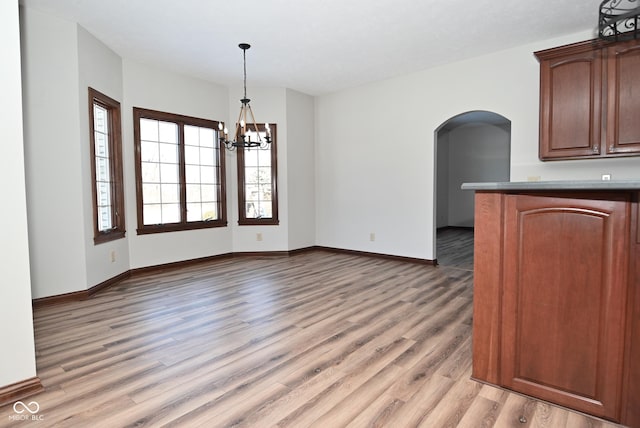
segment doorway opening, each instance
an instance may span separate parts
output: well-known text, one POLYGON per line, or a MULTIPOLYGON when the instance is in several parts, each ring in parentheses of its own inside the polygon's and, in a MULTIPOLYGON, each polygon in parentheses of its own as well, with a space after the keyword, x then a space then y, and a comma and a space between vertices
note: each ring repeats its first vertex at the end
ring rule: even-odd
POLYGON ((473 270, 474 192, 461 190, 461 185, 466 182, 499 182, 510 181, 511 121, 499 114, 488 111, 470 111, 452 117, 439 126, 435 132, 434 157, 435 161, 434 200, 434 253, 437 264, 468 270, 473 270))

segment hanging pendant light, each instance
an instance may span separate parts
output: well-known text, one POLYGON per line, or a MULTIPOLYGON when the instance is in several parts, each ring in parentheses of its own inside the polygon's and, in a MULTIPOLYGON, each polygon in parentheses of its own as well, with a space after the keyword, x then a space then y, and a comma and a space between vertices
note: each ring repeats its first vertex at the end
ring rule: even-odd
POLYGON ((621 41, 635 39, 640 39, 640 3, 636 0, 605 0, 601 2, 599 10, 599 38, 610 41, 621 41))
POLYGON ((233 140, 229 140, 228 131, 223 122, 219 123, 219 139, 221 144, 224 144, 227 149, 234 150, 239 147, 242 148, 261 148, 266 149, 271 142, 271 134, 269 124, 265 123, 266 134, 263 138, 258 129, 253 112, 249 103, 250 99, 247 98, 246 87, 246 52, 251 46, 246 43, 242 43, 238 45, 243 52, 244 72, 244 97, 240 100, 241 104, 240 112, 236 126, 233 140), (251 133, 255 133, 257 140, 252 142, 251 138, 251 133))

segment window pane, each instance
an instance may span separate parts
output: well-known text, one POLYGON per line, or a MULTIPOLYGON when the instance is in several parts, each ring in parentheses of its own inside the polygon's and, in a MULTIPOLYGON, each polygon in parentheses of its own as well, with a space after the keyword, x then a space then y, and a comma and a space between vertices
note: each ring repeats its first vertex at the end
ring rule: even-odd
POLYGON ((245 200, 248 201, 257 201, 260 199, 259 194, 259 186, 255 184, 247 184, 245 187, 245 200))
POLYGON ((187 206, 187 221, 193 222, 194 221, 201 221, 203 220, 202 215, 202 204, 198 203, 188 203, 187 206))
POLYGON ((215 165, 216 163, 215 153, 214 149, 210 148, 200 148, 200 161, 201 165, 215 165))
POLYGON ((244 152, 244 158, 245 166, 248 167, 253 167, 258 166, 258 158, 259 154, 257 153, 261 151, 262 150, 257 150, 255 149, 251 150, 245 149, 244 152))
POLYGON ((186 183, 199 183, 200 181, 200 170, 201 170, 200 166, 194 165, 186 165, 185 170, 185 177, 186 183))
POLYGON ((258 208, 257 203, 251 202, 246 202, 245 205, 245 217, 248 218, 255 219, 253 218, 258 218, 258 208))
POLYGON ((258 156, 258 162, 260 166, 265 167, 270 167, 271 165, 271 151, 270 149, 268 150, 257 150, 258 156))
POLYGON ((96 169, 96 181, 109 181, 110 177, 109 164, 109 159, 101 157, 96 157, 95 161, 96 163, 95 167, 96 169))
POLYGON ((153 204, 160 203, 161 201, 160 188, 160 184, 143 184, 143 200, 145 204, 153 204))
POLYGON ((111 196, 110 183, 106 182, 96 182, 97 190, 97 202, 98 206, 111 206, 111 196))
POLYGON ((200 185, 198 184, 187 184, 186 188, 187 190, 187 202, 200 202, 201 200, 200 185))
POLYGON ((112 229, 111 206, 98 206, 98 230, 102 232, 112 229))
POLYGON ((203 203, 202 206, 202 220, 205 221, 216 220, 219 218, 218 215, 217 211, 218 211, 216 203, 203 203))
POLYGON ((159 146, 157 142, 149 141, 141 141, 141 158, 142 162, 159 162, 159 146))
POLYGON ((160 178, 163 183, 178 183, 179 181, 178 177, 179 173, 178 169, 178 165, 174 164, 166 164, 162 163, 164 164, 160 164, 160 178))
POLYGON ((213 185, 201 185, 201 200, 204 202, 210 202, 217 201, 217 186, 213 185))
POLYGON ((216 184, 216 168, 214 167, 204 166, 200 168, 200 178, 201 176, 200 182, 204 184, 216 184))
POLYGON ((161 186, 161 197, 163 203, 179 203, 180 196, 179 193, 179 188, 180 190, 179 184, 167 184, 163 183, 161 186))
POLYGON ((184 140, 185 145, 198 146, 199 144, 199 128, 195 126, 185 125, 184 128, 184 134, 185 142, 184 140))
POLYGON ((109 156, 108 141, 108 137, 105 133, 94 132, 95 142, 95 156, 107 157, 109 156))
POLYGON ((160 150, 160 154, 159 161, 166 163, 178 163, 178 144, 170 144, 160 143, 159 146, 160 150))
POLYGON ((245 168, 245 182, 248 183, 258 183, 259 179, 258 168, 254 167, 249 167, 245 168))
POLYGON ((185 145, 184 149, 185 151, 185 164, 187 164, 196 165, 200 163, 200 152, 198 147, 185 145))
POLYGON ((159 140, 157 141, 168 143, 176 144, 178 140, 178 125, 174 123, 161 121, 158 123, 159 129, 159 140))
POLYGON ((271 201, 271 185, 269 184, 261 184, 260 187, 259 193, 259 197, 261 201, 271 201))
POLYGON ((272 218, 272 207, 271 203, 261 203, 260 206, 260 218, 272 218))
POLYGON ((162 204, 162 223, 176 223, 180 222, 180 204, 162 204))
POLYGON ((213 129, 207 128, 199 128, 200 132, 200 145, 203 147, 214 148, 215 146, 215 140, 216 134, 213 129))
POLYGON ((94 103, 93 107, 94 109, 93 113, 94 115, 94 131, 97 133, 107 134, 108 130, 108 113, 106 109, 100 105, 94 103))
POLYGON ((158 121, 149 119, 140 119, 140 139, 143 141, 158 141, 158 121))
POLYGON ((161 205, 157 204, 153 204, 149 205, 145 204, 143 211, 143 223, 147 225, 162 224, 161 205))
POLYGON ((141 169, 142 181, 143 183, 148 182, 160 182, 160 177, 159 164, 155 163, 150 163, 142 162, 141 169))

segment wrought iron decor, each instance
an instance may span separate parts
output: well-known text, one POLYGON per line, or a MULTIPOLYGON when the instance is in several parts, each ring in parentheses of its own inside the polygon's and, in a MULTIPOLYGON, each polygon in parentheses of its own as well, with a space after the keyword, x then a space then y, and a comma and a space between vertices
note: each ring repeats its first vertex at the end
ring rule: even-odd
POLYGON ((599 18, 599 38, 612 41, 620 41, 640 38, 640 0, 605 0, 600 3, 599 18))

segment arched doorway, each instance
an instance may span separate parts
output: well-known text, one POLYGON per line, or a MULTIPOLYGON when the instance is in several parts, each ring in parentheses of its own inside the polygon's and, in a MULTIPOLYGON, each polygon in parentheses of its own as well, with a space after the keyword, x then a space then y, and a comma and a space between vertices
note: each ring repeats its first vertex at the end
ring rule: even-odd
POLYGON ((439 126, 435 133, 434 155, 435 165, 434 196, 435 194, 434 217, 435 257, 439 264, 472 270, 473 257, 474 192, 463 191, 459 188, 463 182, 487 182, 510 181, 511 122, 505 117, 491 111, 470 111, 452 117, 439 126))

